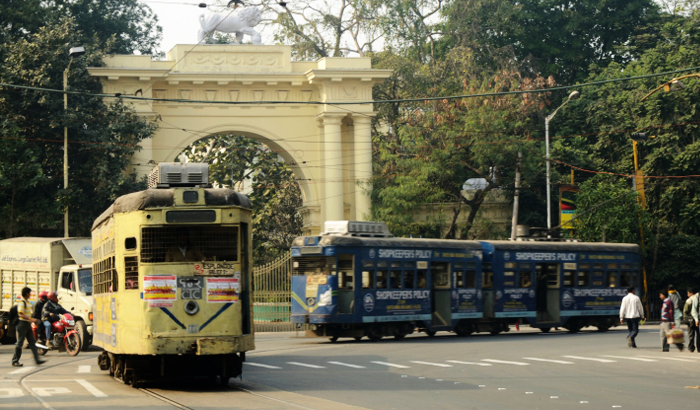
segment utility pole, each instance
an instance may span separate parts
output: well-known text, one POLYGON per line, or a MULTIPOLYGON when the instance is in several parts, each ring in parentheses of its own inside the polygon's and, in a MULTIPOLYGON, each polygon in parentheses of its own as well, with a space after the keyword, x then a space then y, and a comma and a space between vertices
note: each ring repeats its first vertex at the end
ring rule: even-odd
POLYGON ((518 217, 519 209, 519 194, 521 174, 521 168, 522 152, 518 151, 516 166, 515 187, 514 194, 513 211, 511 233, 511 239, 513 242, 516 238, 516 233, 518 217))

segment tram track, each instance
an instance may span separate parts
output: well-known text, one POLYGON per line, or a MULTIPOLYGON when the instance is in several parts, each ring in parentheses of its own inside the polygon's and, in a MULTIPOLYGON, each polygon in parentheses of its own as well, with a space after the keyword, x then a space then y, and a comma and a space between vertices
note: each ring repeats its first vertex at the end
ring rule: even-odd
POLYGON ((39 373, 50 369, 59 367, 64 365, 91 359, 83 357, 82 358, 70 360, 55 364, 49 365, 45 365, 24 375, 19 378, 19 384, 24 391, 33 398, 43 407, 48 410, 56 410, 36 393, 33 389, 29 388, 26 384, 26 379, 39 373))

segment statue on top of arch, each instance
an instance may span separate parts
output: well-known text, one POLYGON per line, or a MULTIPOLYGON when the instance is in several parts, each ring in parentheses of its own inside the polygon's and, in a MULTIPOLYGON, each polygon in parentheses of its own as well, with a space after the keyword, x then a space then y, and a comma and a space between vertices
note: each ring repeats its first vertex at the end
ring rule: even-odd
POLYGON ((203 14, 199 16, 199 20, 201 28, 198 32, 198 42, 201 43, 205 37, 211 35, 216 31, 227 33, 233 33, 238 44, 242 43, 243 35, 248 35, 252 44, 262 44, 261 35, 252 28, 261 22, 261 13, 259 9, 254 7, 238 7, 244 3, 240 0, 230 0, 228 6, 233 5, 233 10, 229 12, 203 14))

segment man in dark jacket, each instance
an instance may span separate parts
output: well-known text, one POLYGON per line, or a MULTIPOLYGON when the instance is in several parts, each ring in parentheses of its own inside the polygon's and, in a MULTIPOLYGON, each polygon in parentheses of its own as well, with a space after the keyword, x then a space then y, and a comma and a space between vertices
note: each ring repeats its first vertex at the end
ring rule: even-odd
POLYGON ((55 292, 50 292, 47 297, 48 300, 44 306, 42 312, 42 320, 44 324, 45 328, 46 337, 47 343, 50 341, 51 323, 59 320, 59 314, 63 314, 68 313, 64 308, 62 308, 58 302, 57 295, 55 292))
MULTIPOLYGON (((43 308, 47 301, 48 291, 41 291, 39 295, 38 301, 35 303, 32 318, 39 320, 37 321, 38 332, 42 332, 43 332, 44 326, 42 320, 42 316, 43 308)), ((38 334, 44 334, 40 333, 38 334)))

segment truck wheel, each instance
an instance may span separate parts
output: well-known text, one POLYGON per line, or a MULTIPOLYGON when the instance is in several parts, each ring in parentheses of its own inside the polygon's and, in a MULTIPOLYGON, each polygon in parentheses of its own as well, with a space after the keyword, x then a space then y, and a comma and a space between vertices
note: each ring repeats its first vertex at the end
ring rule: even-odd
POLYGON ((80 336, 82 344, 82 351, 86 351, 92 343, 91 337, 87 330, 87 326, 83 320, 76 320, 75 328, 80 336))

